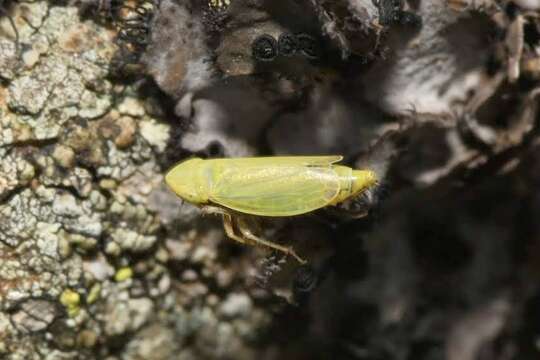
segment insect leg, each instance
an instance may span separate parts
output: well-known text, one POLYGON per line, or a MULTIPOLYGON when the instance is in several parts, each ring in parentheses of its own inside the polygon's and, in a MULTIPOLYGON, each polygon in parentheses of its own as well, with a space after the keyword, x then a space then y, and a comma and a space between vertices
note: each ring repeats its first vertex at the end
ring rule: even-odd
POLYGON ((293 248, 280 245, 258 237, 251 231, 248 224, 243 218, 239 217, 236 218, 237 226, 244 238, 235 234, 232 215, 226 210, 222 208, 214 206, 205 206, 200 210, 205 214, 219 214, 223 216, 223 223, 224 229, 228 237, 243 244, 249 244, 250 241, 254 245, 265 246, 282 252, 293 257, 302 264, 306 264, 306 261, 296 254, 293 248))
POLYGON ((243 244, 247 244, 247 243, 246 239, 242 238, 242 237, 235 234, 234 231, 232 217, 228 214, 223 214, 223 225, 226 233, 228 237, 243 244))
POLYGON ((230 212, 220 207, 214 206, 204 205, 201 209, 202 214, 204 215, 211 214, 227 216, 231 216, 230 212))
POLYGON ((226 233, 228 237, 243 244, 247 244, 246 239, 242 238, 242 237, 235 234, 233 224, 232 215, 226 210, 222 208, 214 206, 203 206, 201 210, 203 214, 213 214, 222 215, 223 219, 223 226, 226 233))
POLYGON ((248 225, 246 221, 242 218, 238 218, 237 221, 238 228, 242 234, 245 238, 251 241, 256 245, 259 245, 268 247, 282 252, 288 255, 293 256, 296 260, 302 264, 305 264, 307 261, 298 256, 292 247, 288 247, 277 244, 261 238, 253 234, 248 225))

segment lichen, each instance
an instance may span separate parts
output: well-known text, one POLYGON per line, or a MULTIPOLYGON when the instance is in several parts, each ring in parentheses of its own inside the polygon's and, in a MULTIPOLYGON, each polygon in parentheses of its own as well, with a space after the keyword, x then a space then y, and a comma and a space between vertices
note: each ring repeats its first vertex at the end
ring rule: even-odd
POLYGON ((485 356, 536 358, 536 329, 520 325, 537 312, 538 186, 538 17, 529 1, 512 1, 504 9, 492 1, 348 1, 306 0, 158 1, 144 0, 114 2, 98 0, 32 1, 0 1, 0 311, 0 357, 10 359, 197 359, 310 358, 330 354, 338 358, 443 358, 464 360, 485 356), (163 185, 163 175, 170 165, 190 155, 203 157, 340 153, 351 166, 374 169, 380 177, 379 186, 356 202, 301 218, 261 220, 261 235, 296 247, 309 257, 310 264, 302 269, 261 249, 249 249, 227 241, 218 218, 201 216, 200 209, 180 201, 163 185), (277 52, 264 62, 253 53, 254 41, 262 38, 277 40, 277 52), (350 220, 340 211, 365 206, 370 216, 350 220), (392 16, 395 11, 421 21, 414 24, 392 16))
POLYGON ((125 281, 129 279, 133 276, 133 272, 131 268, 127 267, 123 267, 123 268, 117 270, 117 271, 114 277, 115 281, 120 282, 125 281))
POLYGON ((61 304, 65 306, 67 312, 70 317, 74 317, 78 315, 80 311, 80 306, 81 298, 79 293, 70 289, 66 289, 61 293, 59 300, 61 304))
MULTIPOLYGON (((178 339, 177 330, 166 326, 186 311, 181 304, 192 303, 194 313, 203 305, 197 305, 197 297, 207 285, 186 286, 179 294, 174 289, 178 280, 170 272, 167 264, 172 257, 164 245, 166 234, 163 221, 151 199, 158 190, 163 191, 160 160, 170 141, 171 123, 150 115, 136 87, 115 84, 107 77, 115 48, 113 31, 90 19, 83 20, 75 7, 54 5, 45 1, 14 4, 12 13, 19 35, 18 45, 6 18, 1 18, 0 46, 3 82, 0 86, 0 282, 0 355, 8 354, 9 359, 36 358, 37 354, 48 354, 45 358, 94 358, 95 350, 104 356, 111 351, 108 340, 131 333, 141 342, 125 344, 131 357, 147 353, 154 339, 146 326, 166 327, 172 337, 178 339)), ((218 232, 214 232, 202 243, 207 250, 192 248, 180 254, 187 268, 204 266, 204 274, 214 273, 218 232)), ((169 203, 176 202, 173 194, 162 192, 169 203)), ((218 323, 212 323, 213 329, 217 332, 218 323)), ((186 226, 193 226, 186 217, 186 226)), ((188 343, 183 337, 178 343, 188 343)))

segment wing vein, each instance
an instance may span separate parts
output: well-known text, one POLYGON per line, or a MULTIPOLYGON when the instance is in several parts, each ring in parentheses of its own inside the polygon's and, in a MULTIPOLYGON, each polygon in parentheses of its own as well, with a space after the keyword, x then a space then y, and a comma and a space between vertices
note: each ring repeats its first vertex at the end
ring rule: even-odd
POLYGON ((225 169, 213 188, 211 200, 224 206, 243 212, 260 215, 273 216, 288 216, 308 212, 327 205, 339 192, 339 182, 337 176, 330 166, 323 165, 318 167, 305 165, 297 166, 287 164, 283 166, 260 166, 233 168, 225 169))

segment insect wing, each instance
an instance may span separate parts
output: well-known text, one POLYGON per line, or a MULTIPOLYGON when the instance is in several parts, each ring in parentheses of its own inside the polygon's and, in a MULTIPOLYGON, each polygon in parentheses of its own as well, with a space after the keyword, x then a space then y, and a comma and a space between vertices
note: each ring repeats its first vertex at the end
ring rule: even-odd
POLYGON ((211 192, 210 200, 223 206, 245 213, 264 216, 289 216, 301 214, 323 207, 329 203, 338 195, 340 187, 339 179, 334 170, 329 166, 317 166, 293 165, 286 161, 282 164, 262 164, 231 166, 222 170, 211 192))
POLYGON ((311 166, 328 167, 333 164, 342 160, 344 158, 340 155, 330 155, 326 156, 284 156, 266 157, 238 158, 232 159, 228 158, 224 159, 219 159, 207 160, 216 163, 219 167, 228 168, 235 168, 239 170, 246 171, 250 168, 261 166, 263 167, 278 166, 290 166, 294 167, 301 166, 311 166))

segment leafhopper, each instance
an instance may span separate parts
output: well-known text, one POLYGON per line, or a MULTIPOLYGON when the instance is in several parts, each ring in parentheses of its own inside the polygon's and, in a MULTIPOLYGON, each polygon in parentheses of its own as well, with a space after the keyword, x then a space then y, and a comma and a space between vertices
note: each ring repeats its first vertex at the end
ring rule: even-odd
POLYGON ((370 170, 355 170, 349 167, 336 164, 344 158, 338 155, 331 156, 302 156, 208 159, 192 158, 175 165, 165 176, 166 183, 180 198, 202 208, 203 213, 219 214, 223 216, 224 229, 229 237, 244 244, 261 245, 283 252, 294 257, 301 263, 306 262, 296 254, 292 247, 283 246, 261 238, 253 234, 245 217, 236 215, 244 214, 271 217, 284 217, 304 214, 328 206, 335 206, 346 200, 357 196, 377 183, 376 174, 370 170), (241 233, 236 234, 235 228, 241 233))

